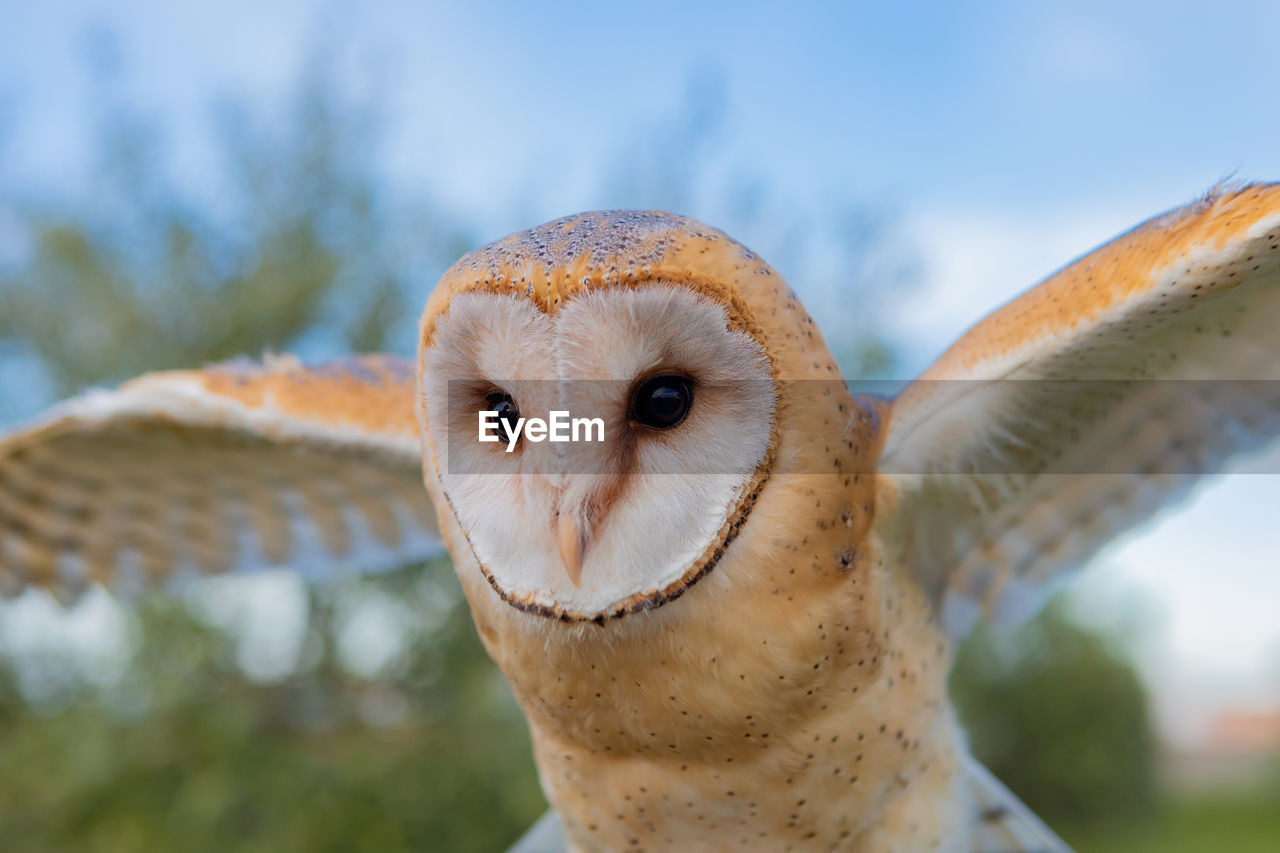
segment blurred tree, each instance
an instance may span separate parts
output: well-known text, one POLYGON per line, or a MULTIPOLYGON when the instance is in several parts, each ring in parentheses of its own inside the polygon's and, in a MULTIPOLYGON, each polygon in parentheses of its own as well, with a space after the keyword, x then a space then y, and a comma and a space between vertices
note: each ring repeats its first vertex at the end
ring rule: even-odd
POLYGON ((1015 631, 980 628, 958 650, 951 681, 952 696, 970 736, 973 753, 1033 809, 1050 821, 1074 823, 1134 817, 1151 807, 1155 795, 1154 740, 1146 693, 1134 666, 1117 651, 1113 639, 1072 623, 1060 598, 1035 619, 1015 631))
POLYGON ((255 683, 237 666, 236 637, 199 619, 180 599, 156 596, 141 603, 132 615, 140 643, 126 679, 102 689, 82 688, 60 712, 44 715, 21 710, 11 668, 0 664, 0 725, 0 832, 9 851, 291 851, 496 850, 509 842, 545 808, 532 768, 523 721, 475 636, 465 607, 458 607, 448 564, 434 564, 379 579, 311 590, 307 636, 315 653, 309 662, 275 683, 255 683), (391 672, 374 679, 353 675, 339 664, 332 639, 341 632, 341 611, 371 591, 389 593, 418 613, 443 612, 443 621, 420 619, 391 672))
MULTIPOLYGON (((245 638, 202 617, 203 584, 186 601, 157 595, 126 611, 134 652, 121 678, 100 685, 84 680, 74 662, 43 652, 35 662, 38 679, 9 654, 0 657, 0 835, 10 851, 87 850, 494 850, 516 837, 545 807, 533 770, 524 720, 480 645, 447 563, 305 591, 306 655, 278 678, 253 679, 236 652, 245 638), (379 594, 412 613, 398 625, 400 652, 386 671, 361 674, 343 662, 339 641, 351 611, 379 594)), ((28 372, 6 375, 11 396, 42 399, 159 368, 189 366, 269 349, 287 349, 316 357, 349 350, 411 349, 418 307, 437 276, 471 241, 437 205, 392 197, 371 163, 374 124, 358 105, 344 103, 316 60, 278 123, 264 122, 239 103, 223 104, 218 114, 221 163, 216 198, 191 200, 188 186, 164 173, 160 136, 123 102, 111 103, 103 115, 101 181, 89 196, 54 208, 8 200, 25 227, 29 250, 17 266, 0 272, 0 345, 44 369, 49 387, 32 388, 28 372)))
POLYGON ((150 370, 192 365, 270 349, 371 351, 394 345, 410 351, 419 300, 443 270, 471 241, 430 204, 393 199, 371 163, 373 122, 360 106, 343 103, 319 58, 312 63, 280 124, 254 116, 244 105, 228 101, 218 112, 221 163, 209 164, 218 177, 216 197, 191 199, 186 186, 166 175, 160 136, 125 103, 113 102, 101 119, 102 153, 92 197, 54 210, 18 205, 31 248, 22 265, 0 273, 0 339, 35 354, 48 372, 58 396, 92 383, 126 378, 150 370))

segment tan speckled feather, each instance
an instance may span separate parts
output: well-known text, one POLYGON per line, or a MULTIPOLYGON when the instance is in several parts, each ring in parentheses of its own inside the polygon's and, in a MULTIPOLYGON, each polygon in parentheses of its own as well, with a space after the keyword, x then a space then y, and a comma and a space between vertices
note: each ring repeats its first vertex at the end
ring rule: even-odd
MULTIPOLYGON (((967 785, 977 818, 977 827, 972 840, 972 848, 979 853, 1064 853, 1069 850, 1066 844, 1029 810, 981 765, 970 760, 965 769, 967 785)), ((554 812, 548 812, 510 848, 509 853, 562 853, 567 847, 562 825, 554 812)))
POLYGON ((962 635, 982 611, 1016 619, 1036 610, 1050 587, 1119 532, 1149 517, 1234 455, 1256 449, 1280 430, 1280 185, 1260 185, 1215 192, 1194 204, 1152 220, 1077 261, 981 322, 961 339, 897 401, 882 463, 902 501, 890 520, 901 558, 942 610, 952 635, 962 635))
POLYGON ((0 442, 0 581, 11 594, 28 584, 45 586, 70 599, 92 581, 123 589, 182 576, 286 565, 320 571, 345 561, 366 569, 400 564, 438 549, 434 515, 418 473, 420 455, 413 407, 414 369, 411 363, 387 357, 363 357, 307 369, 291 358, 277 358, 264 366, 240 361, 200 370, 148 374, 113 391, 96 391, 61 405, 36 424, 0 442))

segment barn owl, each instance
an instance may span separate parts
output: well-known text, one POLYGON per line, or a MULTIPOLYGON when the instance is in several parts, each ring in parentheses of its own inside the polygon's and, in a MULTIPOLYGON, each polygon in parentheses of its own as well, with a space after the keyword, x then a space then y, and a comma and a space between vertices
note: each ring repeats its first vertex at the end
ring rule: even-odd
POLYGON ((471 252, 445 274, 424 308, 417 362, 372 355, 311 368, 287 357, 151 375, 69 401, 0 443, 0 578, 9 592, 36 585, 70 597, 89 582, 130 589, 174 578, 284 564, 310 569, 399 563, 443 545, 451 555, 479 634, 526 714, 543 788, 553 810, 522 843, 522 850, 716 849, 1017 851, 1065 849, 1060 840, 969 756, 945 692, 951 647, 979 617, 1021 618, 1101 545, 1276 431, 1280 406, 1280 185, 1227 188, 1144 224, 1070 265, 980 322, 893 399, 850 392, 813 320, 780 275, 721 231, 663 212, 600 212, 560 219, 471 252), (558 411, 599 417, 603 429, 579 442, 536 441, 529 425, 558 411))

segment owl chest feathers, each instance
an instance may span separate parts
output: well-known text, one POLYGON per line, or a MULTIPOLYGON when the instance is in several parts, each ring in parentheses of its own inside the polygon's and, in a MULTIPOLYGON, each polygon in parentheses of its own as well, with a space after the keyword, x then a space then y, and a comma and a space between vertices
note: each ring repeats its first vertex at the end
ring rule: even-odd
POLYGON ((543 785, 578 850, 663 847, 707 836, 741 850, 741 840, 786 839, 817 848, 857 847, 886 825, 907 821, 921 834, 943 831, 933 805, 943 798, 918 794, 951 784, 956 745, 945 697, 947 651, 919 595, 891 573, 870 525, 871 485, 860 480, 854 492, 834 475, 783 475, 774 480, 717 569, 676 602, 604 625, 585 623, 570 628, 473 599, 481 633, 529 718, 543 785))

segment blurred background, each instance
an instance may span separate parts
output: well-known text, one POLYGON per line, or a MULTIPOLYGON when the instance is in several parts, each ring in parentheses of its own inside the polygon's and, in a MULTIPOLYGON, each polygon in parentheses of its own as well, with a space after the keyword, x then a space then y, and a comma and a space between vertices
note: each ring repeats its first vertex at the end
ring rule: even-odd
MULTIPOLYGON (((1017 4, 730 4, 249 3, 77 2, 8 4, 0 32, 0 425, 13 426, 61 396, 143 372, 280 349, 318 360, 355 349, 411 353, 417 314, 436 278, 461 252, 515 230, 582 208, 662 207, 723 227, 769 259, 801 294, 851 377, 911 377, 979 316, 1072 258, 1148 216, 1192 199, 1223 177, 1280 179, 1280 111, 1274 109, 1274 40, 1280 8, 1267 2, 1017 4)), ((36 592, 0 606, 0 834, 8 851, 500 850, 543 811, 521 715, 476 640, 449 565, 438 563, 307 587, 285 572, 209 582, 121 605, 97 590, 69 610, 36 592)), ((1274 850, 1280 831, 1280 546, 1273 517, 1280 495, 1275 457, 1212 479, 1189 502, 1103 552, 1072 590, 1021 631, 981 631, 960 653, 953 689, 980 758, 1080 850, 1274 850)))

